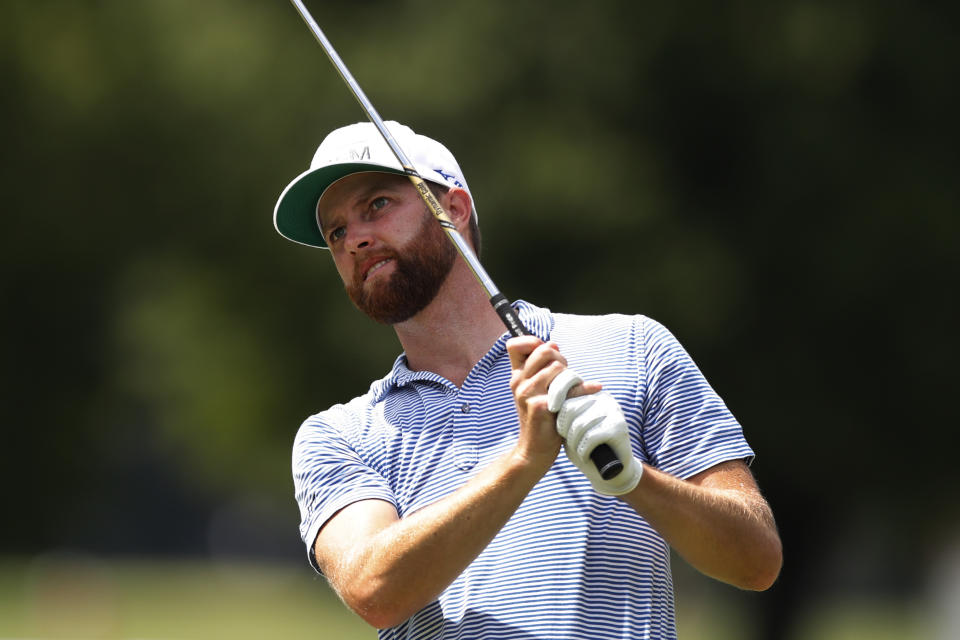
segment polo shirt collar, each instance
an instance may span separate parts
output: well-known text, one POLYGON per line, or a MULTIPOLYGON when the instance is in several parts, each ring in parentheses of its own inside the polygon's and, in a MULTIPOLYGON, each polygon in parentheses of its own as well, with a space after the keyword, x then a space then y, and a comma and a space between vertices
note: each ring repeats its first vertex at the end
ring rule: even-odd
MULTIPOLYGON (((548 308, 539 307, 522 300, 517 300, 513 304, 519 315, 525 327, 532 333, 544 341, 548 341, 553 329, 555 322, 554 316, 548 308)), ((503 339, 504 342, 510 337, 505 333, 503 339)))
MULTIPOLYGON (((445 385, 450 384, 447 380, 438 374, 427 371, 413 371, 408 368, 405 353, 401 353, 396 359, 389 374, 383 378, 373 383, 371 390, 374 402, 380 402, 392 389, 402 387, 414 381, 425 381, 445 385)), ((516 300, 511 305, 517 310, 521 320, 530 332, 544 341, 548 340, 554 325, 554 318, 549 309, 536 306, 523 300, 516 300)), ((510 337, 508 333, 504 332, 485 357, 497 356, 501 352, 505 352, 505 343, 510 337)))

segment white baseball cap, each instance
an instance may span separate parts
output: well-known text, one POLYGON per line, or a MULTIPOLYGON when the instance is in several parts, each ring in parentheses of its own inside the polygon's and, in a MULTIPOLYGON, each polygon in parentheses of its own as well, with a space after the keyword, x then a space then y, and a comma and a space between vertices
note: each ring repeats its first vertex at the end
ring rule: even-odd
MULTIPOLYGON (((327 248, 317 219, 317 205, 324 192, 337 180, 357 172, 382 172, 405 175, 401 165, 374 124, 366 121, 337 129, 328 134, 317 149, 309 169, 296 178, 284 189, 275 206, 274 223, 278 232, 287 239, 313 247, 327 248)), ((449 187, 460 187, 470 193, 468 185, 454 156, 444 145, 430 138, 415 133, 411 128, 394 121, 384 122, 399 146, 424 180, 449 187)))

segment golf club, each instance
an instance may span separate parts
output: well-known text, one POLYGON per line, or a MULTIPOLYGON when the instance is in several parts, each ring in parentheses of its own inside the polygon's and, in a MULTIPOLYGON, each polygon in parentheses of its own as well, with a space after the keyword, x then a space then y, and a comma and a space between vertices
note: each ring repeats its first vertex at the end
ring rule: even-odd
MULTIPOLYGON (((400 147, 373 106, 301 0, 291 0, 334 66, 365 112, 368 118, 376 127, 401 165, 405 173, 415 187, 428 208, 438 221, 488 296, 491 304, 512 336, 526 335, 530 333, 523 325, 518 314, 504 294, 499 291, 482 266, 473 251, 465 241, 427 185, 400 147)), ((624 466, 607 444, 601 444, 591 452, 590 457, 603 479, 610 479, 618 475, 624 466)))

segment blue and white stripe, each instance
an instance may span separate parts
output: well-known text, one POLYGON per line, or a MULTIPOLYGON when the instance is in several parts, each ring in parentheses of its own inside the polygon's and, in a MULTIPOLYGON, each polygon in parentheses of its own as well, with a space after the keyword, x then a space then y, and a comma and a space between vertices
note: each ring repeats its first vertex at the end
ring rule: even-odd
MULTIPOLYGON (((605 638, 676 638, 669 547, 647 522, 621 500, 599 495, 562 454, 491 543, 438 599, 402 625, 379 632, 383 639, 605 638)), ((510 371, 504 335, 474 368, 460 389, 434 373, 410 371, 402 354, 387 377, 373 383, 367 394, 306 419, 297 436, 293 454, 293 472, 301 519, 300 531, 313 566, 312 544, 322 524, 344 506, 370 497, 394 503, 401 517, 450 494, 514 444, 519 426, 508 383, 510 371)), ((643 461, 684 479, 725 460, 753 458, 739 425, 676 339, 663 326, 644 316, 577 316, 553 313, 521 301, 516 304, 526 326, 543 339, 555 340, 571 366, 587 380, 600 382, 617 398, 630 426, 635 454, 643 461)))

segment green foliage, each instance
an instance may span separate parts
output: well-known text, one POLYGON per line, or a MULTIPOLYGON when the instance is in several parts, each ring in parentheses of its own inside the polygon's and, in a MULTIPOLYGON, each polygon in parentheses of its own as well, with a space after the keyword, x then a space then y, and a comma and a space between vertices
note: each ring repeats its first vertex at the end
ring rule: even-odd
MULTIPOLYGON (((311 2, 312 10, 382 115, 442 139, 456 153, 477 197, 488 269, 504 293, 566 311, 645 313, 666 323, 684 342, 741 421, 759 454, 756 469, 788 536, 818 517, 842 528, 849 505, 858 503, 899 540, 942 538, 957 522, 952 448, 956 411, 949 405, 957 347, 958 191, 955 9, 866 2, 702 3, 406 2, 311 2), (891 462, 910 463, 910 488, 886 470, 891 462)), ((8 439, 5 487, 30 486, 4 496, 11 518, 1 538, 9 548, 27 551, 62 545, 111 546, 85 510, 114 514, 139 504, 130 521, 155 513, 140 497, 159 487, 180 486, 172 500, 202 508, 257 488, 290 506, 289 445, 304 416, 360 393, 389 368, 399 349, 390 331, 363 318, 349 305, 326 254, 287 243, 271 229, 272 206, 286 183, 304 169, 326 131, 364 117, 299 19, 285 1, 8 2, 0 28, 4 233, 0 234, 4 385, 8 439), (57 504, 86 531, 77 543, 57 504)))
POLYGON ((163 440, 184 456, 182 464, 201 473, 194 475, 196 481, 238 488, 254 488, 265 485, 287 488, 286 478, 280 483, 277 470, 283 468, 289 457, 289 446, 281 446, 274 421, 284 390, 278 385, 283 367, 260 343, 249 324, 233 320, 245 310, 232 307, 224 297, 232 289, 219 273, 207 273, 205 267, 191 264, 189 259, 173 257, 130 266, 116 306, 117 359, 115 366, 119 390, 140 402, 140 408, 154 420, 163 440))

